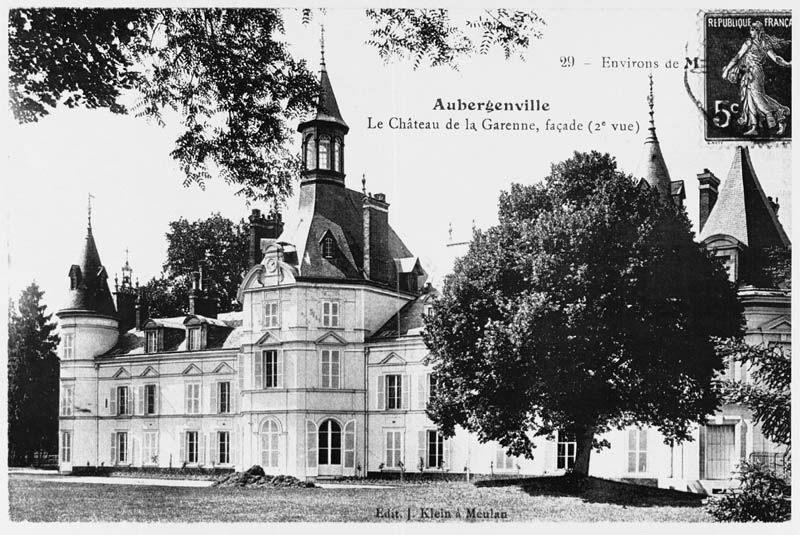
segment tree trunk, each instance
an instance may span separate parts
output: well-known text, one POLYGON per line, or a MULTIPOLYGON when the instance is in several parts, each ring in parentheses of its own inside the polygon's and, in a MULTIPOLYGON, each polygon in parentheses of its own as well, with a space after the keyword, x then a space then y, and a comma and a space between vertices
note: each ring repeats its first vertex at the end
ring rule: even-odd
POLYGON ((576 456, 574 468, 574 474, 585 477, 589 475, 589 465, 594 436, 594 427, 586 427, 578 432, 576 438, 576 456))

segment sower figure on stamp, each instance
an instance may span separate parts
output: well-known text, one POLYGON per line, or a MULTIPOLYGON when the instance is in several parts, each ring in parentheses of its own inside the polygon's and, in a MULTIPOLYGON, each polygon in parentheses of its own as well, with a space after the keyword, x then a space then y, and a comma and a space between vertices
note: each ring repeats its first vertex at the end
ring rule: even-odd
POLYGON ((792 65, 774 52, 791 42, 766 34, 762 22, 758 21, 750 24, 750 38, 744 43, 739 51, 723 70, 722 77, 732 83, 738 83, 740 87, 741 113, 738 123, 749 128, 743 135, 757 135, 759 123, 766 123, 767 128, 772 129, 777 125, 776 135, 781 135, 785 132, 787 118, 790 114, 790 108, 781 104, 767 94, 764 87, 764 71, 763 66, 767 58, 782 67, 788 67, 792 65))

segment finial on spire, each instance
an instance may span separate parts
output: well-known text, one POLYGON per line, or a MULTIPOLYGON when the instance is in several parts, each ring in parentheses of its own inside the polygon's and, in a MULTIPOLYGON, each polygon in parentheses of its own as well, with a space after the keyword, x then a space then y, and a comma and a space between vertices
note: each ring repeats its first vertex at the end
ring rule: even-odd
POLYGON ((453 239, 453 227, 452 222, 449 222, 448 229, 448 242, 451 243, 452 243, 453 239))
POLYGON ((654 93, 653 88, 654 88, 652 71, 649 75, 649 93, 647 99, 648 104, 649 108, 650 122, 650 128, 653 129, 655 128, 654 119, 654 93))
POLYGON ((362 191, 365 196, 366 194, 366 180, 365 173, 362 173, 362 191))
POLYGON ((91 200, 95 197, 90 193, 88 193, 88 229, 91 230, 92 228, 92 209, 91 200))
POLYGON ((325 31, 324 24, 321 24, 320 44, 321 54, 321 70, 326 70, 325 55, 325 31))

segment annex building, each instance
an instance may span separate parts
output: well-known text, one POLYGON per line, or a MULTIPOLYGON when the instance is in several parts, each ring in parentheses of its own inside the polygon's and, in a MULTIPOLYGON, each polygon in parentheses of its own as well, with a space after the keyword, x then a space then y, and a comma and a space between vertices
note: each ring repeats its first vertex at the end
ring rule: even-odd
MULTIPOLYGON (((239 294, 243 312, 218 314, 216 302, 206 296, 202 272, 196 273, 187 316, 157 319, 148 316, 146 299, 133 288, 130 265, 112 294, 89 223, 80 259, 69 270, 69 305, 58 312, 61 338, 60 470, 67 473, 77 466, 214 467, 242 470, 258 463, 266 472, 308 478, 364 475, 383 471, 551 474, 563 472, 574 464, 575 442, 565 435, 541 441, 532 460, 508 456, 498 444, 482 444, 465 431, 445 441, 425 414, 426 403, 436 385, 423 361, 428 353, 421 336, 423 319, 437 293, 428 283, 425 267, 389 225, 389 203, 384 195, 349 189, 345 181, 345 139, 348 132, 323 62, 321 73, 322 94, 315 117, 299 125, 304 163, 298 197, 298 219, 284 222, 278 213, 265 217, 256 209, 250 217, 250 269, 242 279, 239 294)), ((752 286, 748 272, 752 256, 766 245, 790 246, 777 217, 777 205, 763 193, 746 149, 739 148, 724 183, 707 170, 700 174, 701 241, 726 259, 747 311, 748 341, 790 343, 790 291, 752 286)), ((737 463, 755 453, 777 451, 752 423, 752 416, 744 407, 728 406, 697 429, 695 442, 667 447, 655 429, 631 429, 608 434, 613 447, 591 457, 593 475, 639 479, 664 486, 703 491, 726 483, 737 463)), ((643 181, 659 190, 667 202, 684 202, 684 182, 671 182, 652 122, 645 144, 648 164, 643 181)), ((748 370, 730 370, 746 380, 748 370)))

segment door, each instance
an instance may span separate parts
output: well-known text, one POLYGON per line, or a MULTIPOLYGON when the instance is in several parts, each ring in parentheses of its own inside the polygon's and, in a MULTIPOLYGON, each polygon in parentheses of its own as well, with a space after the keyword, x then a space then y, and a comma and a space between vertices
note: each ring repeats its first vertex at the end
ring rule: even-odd
POLYGON ((342 432, 340 424, 334 420, 328 420, 324 421, 319 427, 318 436, 318 474, 321 476, 337 476, 342 475, 342 432))
POLYGON ((735 467, 735 425, 707 425, 706 430, 705 473, 705 479, 716 480, 725 480, 730 478, 735 467))

